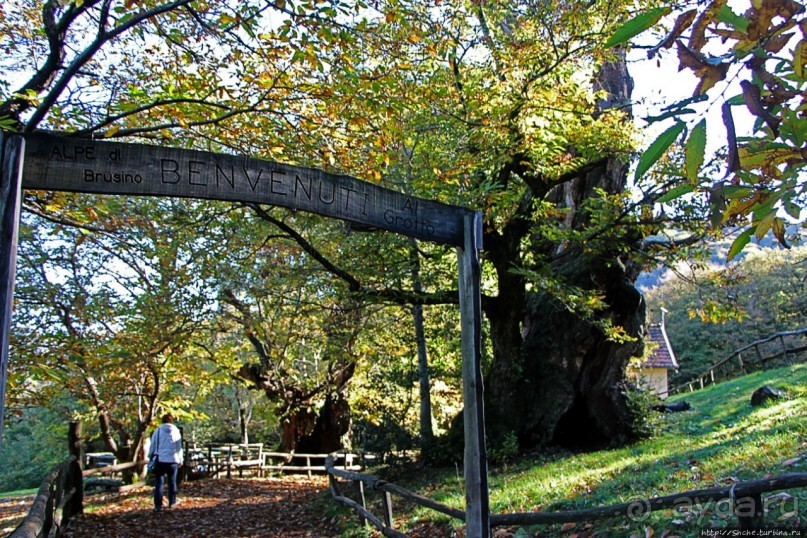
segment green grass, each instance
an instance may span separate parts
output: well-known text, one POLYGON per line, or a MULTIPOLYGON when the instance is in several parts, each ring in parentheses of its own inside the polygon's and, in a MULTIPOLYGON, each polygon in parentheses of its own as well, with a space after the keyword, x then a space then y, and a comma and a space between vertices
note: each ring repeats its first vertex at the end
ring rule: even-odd
POLYGON ((2 492, 0 492, 0 499, 6 499, 18 497, 23 497, 27 496, 34 495, 38 492, 38 488, 32 488, 28 489, 24 489, 2 492))
MULTIPOLYGON (((796 472, 807 472, 807 363, 750 375, 709 387, 701 391, 670 397, 669 402, 685 400, 692 404, 690 411, 659 416, 660 432, 654 437, 623 448, 576 454, 567 452, 526 457, 509 466, 492 468, 489 473, 491 513, 584 509, 692 490, 731 485, 737 482, 796 472), (785 397, 767 406, 750 407, 751 393, 763 384, 786 390, 785 397), (784 463, 801 456, 797 463, 784 463)), ((737 520, 730 512, 727 501, 720 504, 696 505, 689 511, 659 511, 640 521, 614 519, 600 520, 587 528, 597 536, 628 536, 633 533, 644 536, 650 526, 658 537, 665 530, 675 536, 698 536, 698 529, 737 526, 737 520)), ((766 524, 807 525, 807 488, 788 492, 792 497, 764 495, 770 504, 766 524)), ((420 487, 421 493, 455 507, 464 506, 464 493, 455 472, 431 476, 429 485, 420 487)), ((518 531, 517 536, 531 536, 540 531, 540 536, 566 536, 586 529, 586 525, 538 526, 518 531)), ((437 513, 417 510, 412 520, 439 518, 437 513)))

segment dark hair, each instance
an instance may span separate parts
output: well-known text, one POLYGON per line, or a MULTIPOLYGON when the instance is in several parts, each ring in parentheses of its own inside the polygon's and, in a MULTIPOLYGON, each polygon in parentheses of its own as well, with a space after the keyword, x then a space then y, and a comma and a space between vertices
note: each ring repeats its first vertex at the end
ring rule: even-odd
POLYGON ((162 423, 173 423, 174 419, 173 415, 170 413, 166 413, 162 418, 162 423))

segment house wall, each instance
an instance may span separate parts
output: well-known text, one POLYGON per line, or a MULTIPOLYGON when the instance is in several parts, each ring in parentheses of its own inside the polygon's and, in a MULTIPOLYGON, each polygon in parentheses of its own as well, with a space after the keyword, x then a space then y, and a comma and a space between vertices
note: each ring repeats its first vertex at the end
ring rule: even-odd
POLYGON ((668 395, 668 372, 666 368, 643 368, 639 370, 630 370, 629 375, 635 379, 638 386, 645 388, 665 400, 668 395))

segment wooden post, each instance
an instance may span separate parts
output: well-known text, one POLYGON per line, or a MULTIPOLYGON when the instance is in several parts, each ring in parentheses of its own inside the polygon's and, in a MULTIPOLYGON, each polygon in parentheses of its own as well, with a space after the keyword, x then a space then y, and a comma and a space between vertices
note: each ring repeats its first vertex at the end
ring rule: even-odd
POLYGON ((739 525, 741 530, 761 529, 764 524, 764 516, 762 500, 760 493, 754 493, 735 501, 735 511, 739 518, 739 525))
POLYGON ((83 468, 83 464, 81 451, 82 447, 82 441, 81 436, 82 432, 81 423, 76 421, 70 421, 68 429, 68 450, 70 455, 75 457, 80 466, 83 468))
POLYGON ((390 492, 386 491, 381 491, 381 499, 382 503, 383 517, 385 525, 391 529, 394 529, 393 522, 393 514, 392 501, 390 492))
POLYGON ((5 405, 5 395, 13 298, 21 197, 22 171, 26 141, 21 136, 10 136, 0 133, 0 449, 2 446, 3 420, 5 405))
MULTIPOLYGON (((361 507, 366 509, 366 498, 364 488, 364 482, 360 480, 355 480, 354 482, 357 487, 360 500, 361 507)), ((367 521, 360 511, 358 513, 359 525, 363 527, 367 525, 367 521)))
POLYGON ((784 357, 787 363, 791 366, 793 365, 793 361, 790 358, 788 354, 788 350, 786 345, 784 339, 783 335, 780 334, 778 338, 779 338, 782 348, 784 357))
POLYGON ((742 358, 741 353, 738 352, 737 355, 738 362, 740 369, 743 374, 747 373, 745 369, 744 363, 742 358))
POLYGON ((764 369, 764 360, 760 350, 758 344, 755 344, 754 346, 760 367, 764 369))
POLYGON ((459 250, 459 286, 461 318, 462 360, 465 450, 464 455, 464 467, 466 502, 466 538, 490 538, 490 521, 483 397, 481 369, 481 270, 478 252, 481 247, 481 213, 466 216, 464 231, 465 237, 464 248, 459 250))

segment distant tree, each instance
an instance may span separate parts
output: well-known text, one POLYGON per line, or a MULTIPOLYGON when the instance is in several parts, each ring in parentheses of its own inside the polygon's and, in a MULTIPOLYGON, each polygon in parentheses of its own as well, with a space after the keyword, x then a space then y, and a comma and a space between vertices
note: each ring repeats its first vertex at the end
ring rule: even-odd
POLYGON ((190 404, 176 388, 192 382, 203 371, 191 352, 194 339, 204 330, 211 297, 207 288, 196 278, 204 248, 188 235, 189 229, 182 225, 185 209, 181 202, 143 199, 127 201, 115 199, 89 204, 73 198, 72 203, 46 214, 33 208, 22 221, 13 348, 11 404, 24 403, 48 407, 55 395, 66 392, 80 404, 73 417, 97 423, 101 443, 121 461, 132 461, 142 456, 142 447, 149 427, 161 408, 180 412, 190 404), (81 224, 82 214, 93 213, 93 226, 81 224), (162 224, 155 224, 154 213, 162 214, 162 224), (173 214, 177 218, 171 224, 165 216, 173 214))
POLYGON ((687 381, 702 372, 705 368, 732 353, 735 349, 780 332, 807 327, 807 247, 799 246, 790 250, 766 249, 751 249, 740 263, 691 272, 682 270, 682 277, 670 277, 646 293, 649 312, 657 317, 660 307, 667 308, 666 327, 681 368, 673 378, 672 383, 687 381), (726 316, 726 305, 731 305, 732 317, 726 316))

